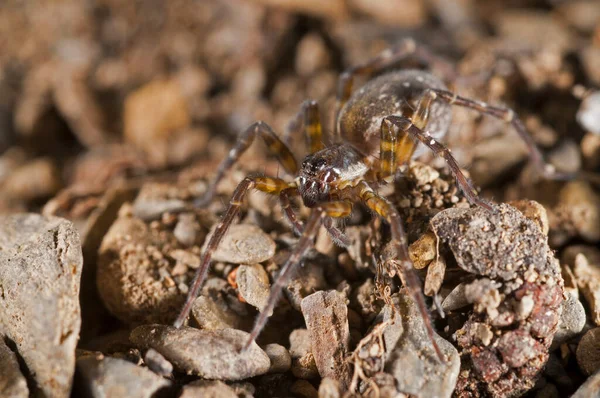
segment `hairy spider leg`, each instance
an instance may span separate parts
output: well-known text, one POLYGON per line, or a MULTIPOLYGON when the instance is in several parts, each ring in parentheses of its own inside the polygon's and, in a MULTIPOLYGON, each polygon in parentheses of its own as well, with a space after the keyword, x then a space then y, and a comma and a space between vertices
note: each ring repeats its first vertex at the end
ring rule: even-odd
POLYGON ((311 99, 303 102, 300 109, 289 124, 284 134, 283 140, 287 143, 289 147, 293 147, 295 144, 294 138, 304 135, 307 146, 310 153, 314 153, 324 148, 325 144, 318 102, 311 99))
POLYGON ((255 189, 269 194, 280 195, 283 190, 293 188, 293 185, 281 179, 266 177, 246 177, 237 187, 232 196, 229 206, 210 239, 204 252, 201 258, 200 265, 196 272, 189 291, 184 305, 174 324, 177 328, 181 327, 187 318, 191 309, 193 302, 197 296, 201 287, 205 280, 210 266, 212 255, 217 248, 239 211, 248 190, 255 189))
POLYGON ((491 205, 478 196, 476 189, 461 171, 457 161, 452 155, 449 149, 441 143, 433 138, 428 132, 424 131, 413 124, 411 120, 405 117, 399 116, 388 116, 382 120, 382 127, 387 124, 392 124, 396 129, 389 127, 390 131, 394 131, 399 135, 407 135, 421 142, 433 151, 437 155, 443 158, 446 162, 457 182, 457 184, 469 202, 477 205, 489 211, 493 209, 491 205))
POLYGON ((235 145, 230 151, 227 156, 219 166, 216 176, 212 181, 203 197, 196 201, 195 205, 199 207, 203 207, 209 204, 214 197, 218 183, 222 180, 225 175, 251 145, 257 135, 262 138, 270 152, 275 155, 288 173, 292 174, 296 174, 297 170, 297 163, 295 157, 286 145, 275 133, 269 125, 264 122, 260 121, 254 123, 245 130, 239 137, 235 145))
POLYGON ((458 76, 448 62, 430 52, 427 48, 419 45, 412 39, 404 39, 393 48, 384 50, 379 55, 364 63, 350 68, 343 72, 340 76, 338 80, 336 96, 336 107, 335 118, 336 122, 334 126, 333 138, 333 142, 341 142, 339 122, 339 116, 342 109, 352 95, 355 82, 355 78, 360 76, 368 79, 380 73, 384 70, 401 62, 410 58, 416 59, 427 66, 435 66, 442 72, 444 77, 449 80, 455 80, 458 76))
POLYGON ((508 123, 514 128, 527 147, 530 158, 536 168, 545 178, 553 180, 567 180, 576 177, 574 174, 570 174, 557 172, 553 166, 545 162, 543 156, 532 137, 527 131, 524 125, 518 116, 512 109, 504 107, 493 106, 487 103, 466 98, 446 90, 436 89, 431 88, 429 91, 438 98, 450 104, 467 108, 474 110, 482 114, 490 115, 508 123))
POLYGON ((352 202, 348 201, 341 201, 339 202, 328 202, 312 209, 311 213, 307 221, 301 237, 290 255, 282 267, 278 275, 273 282, 267 304, 260 313, 256 320, 247 343, 244 345, 243 350, 247 349, 258 336, 264 327, 267 320, 270 316, 281 295, 282 291, 296 267, 313 243, 319 228, 324 217, 346 217, 352 212, 352 202))
POLYGON ((400 265, 399 273, 403 276, 406 286, 412 298, 415 302, 424 321, 427 334, 440 361, 444 362, 444 357, 434 338, 434 331, 424 299, 422 292, 421 283, 416 273, 408 253, 408 244, 406 234, 403 227, 400 215, 396 208, 388 200, 374 192, 374 191, 364 180, 356 186, 356 192, 361 201, 370 209, 381 217, 389 224, 390 228, 392 241, 395 243, 398 257, 393 263, 400 265))

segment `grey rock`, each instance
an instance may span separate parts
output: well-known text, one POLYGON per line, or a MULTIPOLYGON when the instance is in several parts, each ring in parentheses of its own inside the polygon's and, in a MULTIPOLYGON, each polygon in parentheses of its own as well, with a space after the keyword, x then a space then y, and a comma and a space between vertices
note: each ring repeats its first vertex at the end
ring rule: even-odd
POLYGON ((74 391, 80 396, 99 398, 114 397, 134 397, 138 398, 153 397, 158 391, 171 385, 169 381, 144 368, 122 359, 107 357, 99 355, 86 355, 77 359, 77 387, 79 391, 74 391))
POLYGON ((199 326, 200 329, 207 330, 227 329, 228 328, 247 330, 252 326, 251 320, 241 316, 231 309, 225 299, 218 296, 214 297, 212 296, 201 296, 196 299, 192 306, 192 317, 199 326))
POLYGON ((240 296, 249 304, 255 307, 261 312, 267 304, 270 291, 270 287, 268 275, 264 269, 260 264, 255 264, 253 265, 243 265, 239 266, 236 272, 236 280, 240 296))
POLYGON ((220 381, 199 380, 185 385, 179 398, 238 398, 238 396, 233 388, 220 381))
POLYGON ((145 353, 144 357, 144 361, 147 366, 151 370, 155 373, 162 376, 167 376, 171 374, 173 370, 173 365, 168 361, 159 353, 155 350, 151 348, 145 353))
POLYGON ((0 397, 25 398, 29 397, 29 391, 27 386, 27 382, 20 370, 16 355, 6 346, 0 337, 0 369, 3 369, 0 373, 0 397))
POLYGON ((33 378, 33 383, 39 390, 31 393, 55 397, 65 397, 69 395, 75 368, 75 350, 81 324, 79 300, 79 293, 82 264, 82 255, 79 235, 71 222, 57 217, 44 217, 34 214, 19 214, 0 218, 0 314, 0 329, 16 346, 16 350, 33 378))
POLYGON ((465 291, 467 283, 460 283, 445 297, 442 303, 442 309, 446 312, 453 311, 464 307, 470 304, 467 299, 465 291))
POLYGON ((130 337, 132 342, 142 348, 153 348, 165 357, 179 371, 199 376, 206 379, 235 380, 240 380, 266 373, 270 367, 270 360, 266 353, 254 342, 244 352, 240 351, 249 339, 249 333, 233 329, 203 330, 187 327, 179 329, 170 326, 160 325, 144 325, 133 330, 130 337))
POLYGON ((394 345, 388 345, 386 340, 386 348, 388 355, 385 368, 387 372, 393 375, 396 380, 398 391, 408 394, 425 397, 450 397, 455 387, 460 369, 459 354, 452 344, 436 334, 434 338, 446 360, 441 364, 432 347, 421 316, 417 306, 403 289, 397 296, 399 314, 395 315, 401 317, 403 332, 394 345))
POLYGON ((311 350, 314 356, 317 368, 321 377, 329 377, 339 381, 342 389, 346 389, 350 378, 350 372, 346 360, 348 352, 349 339, 348 310, 346 304, 346 297, 335 290, 316 292, 303 299, 301 305, 303 315, 308 329, 311 342, 311 350))
POLYGON ((567 294, 567 298, 563 302, 562 307, 563 305, 559 326, 557 331, 554 337, 550 351, 552 351, 557 348, 562 344, 580 333, 583 329, 585 325, 586 319, 585 309, 579 299, 572 294, 567 294))
MULTIPOLYGON (((237 264, 252 264, 262 262, 274 257, 276 245, 272 238, 258 227, 254 225, 246 224, 237 224, 231 226, 223 238, 217 249, 212 256, 213 261, 227 262, 237 264)), ((207 236, 203 250, 204 251, 214 231, 214 227, 209 236, 207 236)))
POLYGON ((267 344, 264 349, 269 358, 271 362, 271 366, 268 373, 283 373, 288 371, 291 367, 291 356, 286 348, 278 344, 267 344))
POLYGON ((596 397, 600 396, 600 370, 587 379, 587 381, 579 387, 577 391, 570 398, 585 398, 596 397))
POLYGON ((199 224, 196 219, 195 215, 190 213, 183 213, 178 216, 178 221, 173 231, 175 237, 182 245, 187 246, 191 246, 195 244, 198 240, 200 233, 201 228, 199 224))

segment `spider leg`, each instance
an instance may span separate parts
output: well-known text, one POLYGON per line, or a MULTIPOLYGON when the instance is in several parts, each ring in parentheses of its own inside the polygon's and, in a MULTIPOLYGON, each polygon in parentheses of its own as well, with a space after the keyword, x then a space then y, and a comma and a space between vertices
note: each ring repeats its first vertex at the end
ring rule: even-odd
POLYGON ((300 110, 289 125, 284 137, 284 141, 290 143, 293 137, 299 136, 302 131, 304 134, 309 151, 312 154, 324 148, 324 142, 322 126, 320 118, 320 112, 318 102, 314 100, 307 100, 303 102, 300 110))
POLYGON ((380 216, 389 224, 398 259, 394 263, 399 264, 403 279, 410 294, 417 305, 422 316, 426 330, 435 351, 440 361, 444 362, 444 357, 434 338, 434 331, 424 299, 420 281, 415 271, 411 260, 408 253, 408 244, 406 234, 403 227, 400 215, 395 207, 388 200, 374 192, 372 188, 364 181, 357 185, 356 190, 358 195, 361 200, 367 207, 380 216))
POLYGON ((194 277, 184 305, 174 324, 177 328, 181 327, 187 318, 193 302, 198 294, 201 287, 208 273, 212 255, 217 248, 239 211, 243 201, 248 191, 254 189, 270 194, 279 195, 283 191, 290 188, 290 183, 280 179, 265 177, 246 177, 237 187, 230 201, 229 206, 210 239, 204 252, 201 258, 200 265, 194 277))
POLYGON ((244 346, 243 350, 247 349, 252 342, 257 338, 271 314, 281 295, 282 291, 296 267, 312 244, 324 217, 344 217, 350 214, 352 209, 352 204, 348 201, 340 202, 329 202, 314 208, 311 212, 301 236, 296 246, 282 267, 278 275, 273 282, 267 304, 258 316, 256 320, 248 341, 244 346))
MULTIPOLYGON (((387 49, 374 58, 362 64, 349 68, 341 74, 338 81, 336 97, 336 107, 335 120, 339 122, 339 115, 341 110, 353 93, 355 78, 359 76, 370 78, 380 73, 387 68, 397 64, 409 58, 414 58, 429 66, 436 66, 448 80, 455 80, 457 75, 449 63, 436 56, 424 47, 420 46, 412 39, 405 39, 393 48, 387 49)), ((334 142, 340 142, 340 129, 337 123, 334 127, 334 142)))
POLYGON ((447 90, 435 89, 430 89, 430 95, 435 99, 436 97, 450 104, 468 108, 483 114, 491 115, 508 123, 514 128, 520 137, 527 146, 530 158, 538 170, 545 178, 559 180, 571 179, 576 176, 568 174, 557 172, 553 166, 545 162, 543 156, 532 137, 527 131, 524 125, 518 116, 512 109, 504 107, 493 106, 484 102, 474 100, 463 97, 447 90))
POLYGON ((259 121, 248 127, 239 137, 235 145, 230 151, 228 155, 219 166, 215 177, 212 181, 203 197, 194 203, 199 207, 203 207, 209 204, 212 200, 215 194, 217 185, 223 178, 225 174, 251 145, 257 135, 263 139, 270 152, 276 155, 278 159, 288 173, 293 174, 297 173, 297 163, 295 158, 291 151, 275 133, 269 125, 261 121, 259 121))
MULTIPOLYGON (((410 119, 400 116, 388 116, 382 120, 382 131, 385 125, 390 124, 391 126, 385 127, 393 134, 400 136, 410 136, 414 141, 419 141, 428 147, 437 155, 443 157, 455 178, 459 187, 470 202, 491 211, 492 206, 480 198, 472 184, 461 171, 457 161, 452 155, 449 149, 441 143, 433 138, 428 132, 424 131, 415 125, 410 119)), ((382 161, 382 168, 386 166, 382 161)))

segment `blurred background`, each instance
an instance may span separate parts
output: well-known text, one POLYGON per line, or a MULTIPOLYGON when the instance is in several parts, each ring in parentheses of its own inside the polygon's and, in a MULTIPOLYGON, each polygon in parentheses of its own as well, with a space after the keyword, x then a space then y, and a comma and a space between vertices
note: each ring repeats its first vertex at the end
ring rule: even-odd
MULTIPOLYGON (((310 98, 319 100, 329 127, 337 76, 344 68, 364 61, 409 36, 449 61, 456 73, 449 86, 464 95, 514 108, 554 165, 566 171, 598 167, 599 138, 577 123, 577 112, 597 115, 598 101, 580 110, 582 98, 600 83, 600 1, 521 0, 377 0, 158 0, 133 2, 121 0, 61 0, 31 1, 7 0, 0 5, 0 212, 38 210, 53 197, 45 211, 80 218, 95 207, 99 194, 116 181, 193 166, 197 178, 213 171, 242 129, 261 118, 283 136, 303 100, 310 98)), ((531 195, 531 173, 514 173, 522 170, 527 154, 516 134, 502 122, 455 108, 453 128, 446 140, 476 182, 489 189, 497 200, 531 195)), ((277 171, 265 158, 262 144, 252 149, 243 165, 258 171, 277 171)), ((301 154, 302 139, 292 141, 301 154)))

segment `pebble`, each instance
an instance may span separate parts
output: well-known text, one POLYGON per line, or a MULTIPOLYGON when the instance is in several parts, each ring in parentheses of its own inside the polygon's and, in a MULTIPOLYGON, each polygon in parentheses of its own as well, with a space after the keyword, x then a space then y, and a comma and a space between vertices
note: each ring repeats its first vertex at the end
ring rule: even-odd
POLYGON ((303 299, 316 291, 327 289, 328 285, 324 275, 324 268, 322 264, 320 264, 313 260, 307 259, 302 267, 300 267, 290 279, 290 281, 284 291, 293 308, 301 311, 301 303, 303 299))
POLYGON ((600 327, 595 328, 587 331, 581 339, 577 348, 576 355, 577 361, 579 366, 584 373, 588 375, 592 375, 600 370, 600 327))
POLYGON ((532 200, 523 199, 509 202, 507 203, 514 207, 518 210, 526 217, 532 220, 539 226, 541 230, 544 235, 548 235, 549 229, 549 223, 548 214, 544 206, 537 202, 532 200))
MULTIPOLYGON (((220 244, 213 254, 212 259, 215 261, 226 262, 236 264, 253 264, 265 261, 273 257, 275 253, 276 245, 272 238, 258 227, 250 224, 237 224, 231 226, 223 238, 220 244)), ((204 251, 214 231, 214 227, 205 241, 205 244, 202 250, 204 251)))
POLYGON ((571 181, 565 185, 559 194, 558 202, 553 211, 559 215, 554 225, 550 226, 558 230, 562 229, 561 225, 566 224, 575 230, 575 233, 590 242, 595 242, 600 241, 600 196, 593 189, 589 183, 582 181, 571 181))
POLYGON ((16 348, 27 372, 32 378, 30 385, 36 385, 36 390, 32 394, 61 397, 69 395, 75 368, 75 349, 79 336, 81 321, 79 299, 80 280, 83 261, 79 234, 71 222, 57 217, 44 217, 33 213, 0 217, 0 330, 11 341, 15 342, 16 348))
POLYGON ((186 202, 180 197, 183 193, 176 187, 169 184, 157 183, 145 183, 142 187, 133 204, 133 214, 140 219, 146 221, 158 220, 166 213, 173 211, 179 211, 186 206, 186 202))
POLYGON ((346 297, 335 290, 316 292, 303 299, 301 305, 303 315, 308 329, 311 342, 311 350, 314 356, 317 368, 321 377, 329 377, 338 381, 344 390, 347 386, 350 378, 350 372, 345 359, 348 353, 349 338, 348 311, 346 304, 346 297))
POLYGON ((296 329, 289 335, 290 346, 289 350, 290 354, 293 359, 299 358, 311 352, 311 340, 309 331, 306 329, 296 329))
POLYGON ((240 380, 267 373, 270 367, 270 360, 266 354, 254 341, 246 351, 239 352, 246 343, 250 335, 243 331, 233 329, 203 330, 187 327, 179 329, 170 326, 160 325, 145 325, 138 327, 131 332, 130 340, 141 348, 153 348, 165 357, 179 371, 209 379, 230 380, 240 380))
POLYGON ((595 91, 588 96, 582 101, 579 109, 576 115, 577 121, 584 130, 600 136, 600 91, 595 91))
POLYGON ((600 371, 595 373, 595 374, 588 378, 586 382, 580 386, 576 392, 570 398, 585 398, 596 397, 600 396, 600 371))
POLYGON ((434 260, 437 254, 437 239, 432 232, 427 232, 409 246, 409 255, 413 263, 414 268, 418 269, 422 269, 426 267, 434 260))
POLYGON ((268 274, 260 264, 256 264, 252 265, 241 265, 237 268, 236 275, 236 280, 238 287, 238 291, 241 297, 249 304, 255 307, 261 312, 267 304, 270 291, 270 286, 268 274))
POLYGON ((214 330, 231 328, 235 329, 248 330, 252 326, 252 321, 242 316, 234 311, 223 297, 219 295, 212 295, 206 296, 202 295, 195 300, 192 306, 192 317, 198 325, 200 329, 207 330, 214 330))
POLYGON ((75 391, 75 396, 82 396, 98 398, 111 397, 129 397, 150 398, 161 393, 163 389, 167 389, 171 386, 171 382, 145 368, 138 366, 126 360, 100 355, 85 355, 77 359, 77 385, 82 391, 75 391))
POLYGON ((184 386, 181 394, 178 398, 238 398, 238 396, 233 388, 220 381, 214 380, 211 381, 207 380, 198 380, 184 386))
POLYGON ((600 326, 600 263, 596 262, 599 259, 593 255, 598 251, 592 248, 589 252, 584 251, 575 255, 572 268, 577 284, 590 308, 591 318, 596 325, 600 326))
POLYGON ((104 305, 116 317, 127 325, 150 323, 168 323, 173 321, 185 298, 174 285, 168 270, 169 262, 166 257, 168 253, 163 253, 162 248, 175 242, 175 238, 156 233, 141 219, 122 214, 113 224, 104 237, 98 253, 97 274, 97 288, 104 305))
POLYGON ((2 339, 0 339, 0 369, 3 369, 0 373, 0 397, 25 398, 29 397, 29 391, 27 386, 27 382, 20 369, 17 357, 6 345, 2 339))
POLYGON ((290 387, 290 393, 294 394, 294 396, 301 398, 318 398, 318 392, 312 384, 305 380, 301 379, 295 381, 290 387))
POLYGON ((340 391, 339 384, 336 380, 329 378, 323 378, 319 386, 318 393, 319 398, 340 398, 341 396, 340 391))
POLYGON ((178 215, 178 220, 173 232, 176 239, 183 245, 188 247, 194 245, 198 240, 200 233, 200 226, 196 219, 194 215, 189 213, 183 213, 178 215))
POLYGON ((550 349, 552 351, 557 348, 563 343, 578 335, 584 328, 586 320, 586 314, 583 305, 579 300, 579 299, 572 294, 568 294, 562 305, 562 311, 559 325, 550 349))
POLYGON ((268 356, 271 362, 271 365, 269 369, 269 373, 284 373, 291 369, 291 358, 290 354, 286 348, 278 344, 269 344, 264 347, 264 350, 268 356))
MULTIPOLYGON (((450 397, 455 387, 460 369, 459 353, 452 344, 435 333, 434 338, 446 360, 444 363, 440 362, 431 345, 424 323, 417 306, 404 290, 393 297, 400 313, 395 316, 401 316, 402 332, 397 338, 386 338, 386 349, 388 353, 385 370, 395 377, 398 390, 408 394, 426 397, 432 396, 443 397, 450 397)), ((398 329, 392 325, 386 329, 398 329)))
POLYGON ((168 361, 159 353, 155 349, 150 348, 146 352, 144 356, 144 361, 147 366, 151 370, 155 373, 161 376, 167 376, 171 374, 173 370, 173 365, 168 361))

